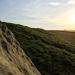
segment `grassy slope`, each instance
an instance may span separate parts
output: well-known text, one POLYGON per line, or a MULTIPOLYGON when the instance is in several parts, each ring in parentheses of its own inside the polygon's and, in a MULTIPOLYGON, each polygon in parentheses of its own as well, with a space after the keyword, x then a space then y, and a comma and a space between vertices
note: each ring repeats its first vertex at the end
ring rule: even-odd
POLYGON ((75 38, 74 40, 75 36, 75 33, 67 32, 50 31, 46 31, 41 29, 35 29, 27 27, 21 26, 22 25, 17 25, 9 23, 3 23, 7 25, 10 30, 12 30, 12 31, 15 35, 15 36, 20 43, 22 48, 23 48, 23 49, 32 60, 36 66, 42 74, 43 75, 75 75, 75 38))

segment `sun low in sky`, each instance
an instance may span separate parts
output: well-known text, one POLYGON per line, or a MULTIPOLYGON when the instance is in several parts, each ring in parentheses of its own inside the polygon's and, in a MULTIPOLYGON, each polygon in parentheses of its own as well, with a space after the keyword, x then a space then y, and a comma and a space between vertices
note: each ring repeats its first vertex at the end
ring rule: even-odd
POLYGON ((70 21, 75 24, 75 14, 72 14, 68 16, 69 20, 70 21))
POLYGON ((0 0, 0 20, 3 21, 15 23, 17 23, 31 27, 37 28, 41 28, 51 30, 49 29, 53 30, 51 29, 56 30, 75 30, 75 0, 0 0))

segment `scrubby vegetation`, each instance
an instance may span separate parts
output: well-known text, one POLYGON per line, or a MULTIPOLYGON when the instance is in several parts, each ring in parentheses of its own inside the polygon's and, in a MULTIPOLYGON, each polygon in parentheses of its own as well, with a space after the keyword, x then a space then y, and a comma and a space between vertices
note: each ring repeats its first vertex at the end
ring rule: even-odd
POLYGON ((37 29, 31 28, 17 24, 16 24, 1 22, 2 24, 7 25, 9 29, 13 32, 16 38, 19 42, 21 46, 23 49, 32 60, 38 69, 42 74, 43 75, 75 75, 75 32, 58 31, 48 31, 41 29, 35 28, 37 29))

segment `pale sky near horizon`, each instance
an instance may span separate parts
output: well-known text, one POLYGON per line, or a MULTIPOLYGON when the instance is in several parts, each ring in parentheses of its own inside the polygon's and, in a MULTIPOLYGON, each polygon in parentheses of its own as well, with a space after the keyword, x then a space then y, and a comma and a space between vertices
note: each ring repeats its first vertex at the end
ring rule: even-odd
POLYGON ((51 30, 49 29, 53 30, 51 29, 56 30, 75 30, 75 0, 0 0, 0 20, 3 21, 15 23, 25 25, 31 27, 37 28, 41 28, 51 30))

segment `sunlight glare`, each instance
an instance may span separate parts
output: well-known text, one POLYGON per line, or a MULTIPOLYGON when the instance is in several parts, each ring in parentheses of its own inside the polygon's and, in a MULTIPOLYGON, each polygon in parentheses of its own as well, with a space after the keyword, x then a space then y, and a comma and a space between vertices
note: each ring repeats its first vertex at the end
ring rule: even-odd
POLYGON ((70 21, 75 22, 75 15, 70 15, 69 18, 70 21))

